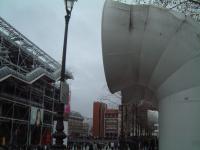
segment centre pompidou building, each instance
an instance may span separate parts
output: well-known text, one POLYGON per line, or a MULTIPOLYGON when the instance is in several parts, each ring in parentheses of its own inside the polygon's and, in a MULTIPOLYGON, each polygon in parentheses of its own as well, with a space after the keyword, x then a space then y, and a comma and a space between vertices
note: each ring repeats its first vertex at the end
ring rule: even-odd
MULTIPOLYGON (((18 145, 26 145, 51 144, 51 136, 53 129, 53 120, 54 109, 59 99, 60 91, 58 81, 59 83, 61 65, 51 57, 14 28, 2 18, 0 16, 0 145, 7 145, 11 144, 18 145)), ((71 77, 71 73, 66 73, 66 76, 71 77)))

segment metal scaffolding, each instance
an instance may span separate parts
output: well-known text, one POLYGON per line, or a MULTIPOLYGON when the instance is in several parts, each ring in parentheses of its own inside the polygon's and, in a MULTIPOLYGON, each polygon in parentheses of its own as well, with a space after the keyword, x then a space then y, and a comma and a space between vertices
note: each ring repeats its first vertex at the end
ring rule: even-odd
MULTIPOLYGON (((24 145, 28 145, 33 144, 32 138, 32 134, 34 127, 31 123, 32 111, 33 107, 40 109, 43 113, 42 118, 42 122, 39 128, 40 130, 39 132, 40 136, 38 144, 43 144, 46 132, 48 132, 47 130, 53 131, 53 124, 56 104, 58 103, 59 98, 60 94, 60 90, 57 85, 60 78, 61 65, 22 34, 19 32, 2 18, 0 16, 0 129, 1 127, 0 136, 0 144, 11 144, 15 135, 16 130, 20 129, 22 135, 20 136, 21 142, 18 142, 24 145)), ((72 74, 66 71, 66 76, 72 78, 72 74)))
MULTIPOLYGON (((15 83, 15 88, 13 89, 18 89, 17 91, 15 90, 11 93, 7 91, 7 86, 10 84, 9 79, 1 83, 0 88, 0 103, 1 101, 0 107, 1 105, 0 121, 2 124, 2 120, 6 120, 11 122, 11 129, 9 141, 10 141, 13 136, 15 128, 20 128, 21 125, 25 125, 27 129, 27 135, 26 143, 23 144, 29 145, 30 144, 31 128, 30 119, 31 121, 31 109, 32 107, 36 107, 42 109, 44 113, 43 116, 43 124, 42 122, 41 127, 40 138, 42 135, 42 130, 47 127, 53 130, 53 115, 55 114, 54 109, 55 103, 59 102, 58 101, 59 96, 55 96, 59 94, 58 90, 56 93, 56 87, 52 87, 53 89, 53 93, 50 97, 47 93, 48 87, 43 88, 43 90, 40 90, 36 88, 34 84, 32 85, 21 85, 25 87, 24 88, 28 89, 26 95, 27 93, 28 97, 27 100, 18 93, 25 93, 25 91, 21 91, 24 89, 20 89, 20 82, 12 80, 12 82, 14 81, 15 83), (41 97, 41 100, 35 101, 35 97, 41 97), (22 108, 23 112, 16 112, 22 108), (17 122, 18 126, 14 128, 14 124, 16 124, 17 122)), ((40 142, 40 144, 42 139, 41 137, 40 142)))
MULTIPOLYGON (((61 67, 61 65, 46 53, 42 50, 36 45, 19 32, 7 22, 2 18, 0 16, 0 26, 1 36, 2 36, 11 42, 13 45, 14 46, 18 47, 18 59, 22 53, 27 55, 26 56, 21 62, 14 63, 16 64, 18 65, 25 70, 29 70, 31 68, 27 68, 27 63, 26 65, 25 60, 31 57, 33 60, 33 65, 35 65, 31 67, 35 68, 39 66, 40 66, 52 72, 56 71, 57 69, 61 67)), ((1 51, 3 51, 8 56, 8 48, 10 47, 3 46, 5 47, 1 47, 1 51)), ((10 62, 8 57, 5 57, 3 58, 9 61, 7 62, 10 62)), ((1 41, 2 43, 2 39, 1 37, 1 41)), ((18 60, 19 62, 19 59, 18 60)))

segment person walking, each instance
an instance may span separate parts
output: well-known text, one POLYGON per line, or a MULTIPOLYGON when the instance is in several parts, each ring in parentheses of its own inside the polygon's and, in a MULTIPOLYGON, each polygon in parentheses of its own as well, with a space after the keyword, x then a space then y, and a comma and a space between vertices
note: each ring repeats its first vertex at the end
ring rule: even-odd
POLYGON ((91 143, 89 146, 89 150, 95 150, 93 148, 93 144, 91 143))

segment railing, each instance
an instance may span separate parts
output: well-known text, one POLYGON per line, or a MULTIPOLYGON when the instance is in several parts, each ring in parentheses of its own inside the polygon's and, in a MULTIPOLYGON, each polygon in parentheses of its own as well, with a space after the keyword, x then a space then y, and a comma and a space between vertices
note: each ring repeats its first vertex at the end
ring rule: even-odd
POLYGON ((30 83, 28 84, 32 83, 39 78, 45 75, 46 76, 55 81, 59 79, 60 75, 59 77, 60 72, 59 74, 56 70, 55 74, 51 74, 44 69, 40 67, 36 69, 31 72, 30 72, 25 75, 21 74, 14 70, 6 66, 0 69, 0 81, 2 81, 9 77, 9 76, 13 76, 24 81, 25 82, 30 83))
POLYGON ((37 146, 33 145, 28 146, 24 145, 19 146, 13 145, 5 145, 7 146, 0 145, 0 150, 50 150, 50 145, 41 145, 37 146))

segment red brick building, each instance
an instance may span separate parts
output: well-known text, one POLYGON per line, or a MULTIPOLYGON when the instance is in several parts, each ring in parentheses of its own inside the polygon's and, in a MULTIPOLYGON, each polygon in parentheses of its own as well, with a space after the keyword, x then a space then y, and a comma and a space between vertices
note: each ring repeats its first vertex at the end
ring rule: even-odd
POLYGON ((104 114, 107 108, 107 105, 105 103, 99 102, 94 102, 93 105, 93 136, 98 138, 100 137, 104 137, 104 114))

